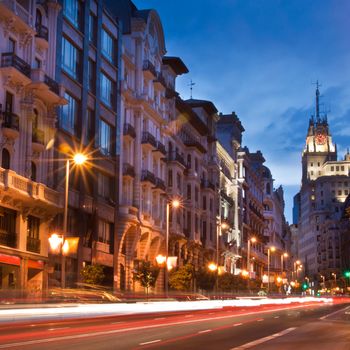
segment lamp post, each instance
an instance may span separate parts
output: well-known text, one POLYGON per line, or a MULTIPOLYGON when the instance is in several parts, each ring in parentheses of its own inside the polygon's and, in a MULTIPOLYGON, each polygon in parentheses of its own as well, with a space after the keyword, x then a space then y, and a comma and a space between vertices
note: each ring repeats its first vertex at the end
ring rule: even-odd
POLYGON ((66 162, 65 175, 65 187, 64 204, 63 227, 62 245, 61 250, 61 287, 65 289, 65 269, 65 265, 64 244, 65 246, 64 238, 67 233, 68 217, 68 206, 69 186, 70 166, 70 162, 73 161, 77 165, 81 165, 85 163, 88 157, 82 153, 75 153, 72 158, 67 158, 66 162))
POLYGON ((281 255, 281 275, 283 278, 282 274, 283 275, 284 262, 284 258, 287 258, 289 256, 288 253, 284 253, 282 254, 281 255))
POLYGON ((298 278, 297 270, 297 266, 301 264, 300 260, 296 260, 293 265, 294 278, 298 279, 296 278, 298 278))
POLYGON ((180 206, 180 201, 176 199, 175 199, 171 201, 167 201, 166 208, 166 243, 165 241, 166 248, 166 254, 165 258, 166 263, 165 270, 164 278, 165 282, 165 295, 167 299, 168 297, 168 263, 169 235, 169 229, 170 211, 170 207, 177 208, 180 206))
POLYGON ((323 284, 323 288, 325 288, 325 276, 324 275, 320 275, 321 279, 322 277, 323 284))
POLYGON ((270 290, 270 252, 274 252, 276 249, 277 248, 273 247, 273 246, 268 248, 268 286, 267 290, 268 294, 270 290))
POLYGON ((333 278, 334 276, 335 288, 337 287, 337 277, 336 273, 332 273, 333 278))

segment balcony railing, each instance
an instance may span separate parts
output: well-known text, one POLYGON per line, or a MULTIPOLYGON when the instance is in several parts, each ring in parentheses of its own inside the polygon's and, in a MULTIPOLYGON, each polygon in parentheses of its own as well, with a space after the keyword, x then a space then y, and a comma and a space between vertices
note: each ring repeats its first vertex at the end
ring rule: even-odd
POLYGON ((154 136, 150 133, 146 131, 145 130, 142 134, 142 138, 141 143, 144 144, 149 144, 156 148, 157 146, 157 142, 154 136))
POLYGON ((154 65, 148 60, 144 60, 143 65, 143 71, 149 71, 154 75, 152 76, 157 77, 157 73, 154 65))
POLYGON ((129 123, 125 123, 124 125, 123 134, 125 136, 127 135, 132 137, 133 138, 137 137, 136 136, 135 128, 130 124, 129 123))
POLYGON ((233 198, 232 198, 227 194, 226 193, 224 190, 221 190, 220 193, 221 197, 228 202, 230 206, 233 206, 234 202, 233 198))
POLYGON ((44 81, 47 86, 48 86, 51 91, 58 95, 59 95, 59 84, 53 79, 46 75, 45 74, 44 81))
POLYGON ((27 246, 26 244, 27 251, 28 251, 36 253, 40 253, 40 249, 41 243, 40 239, 29 237, 27 237, 27 246))
POLYGON ((2 125, 1 123, 2 128, 7 128, 19 131, 19 116, 11 112, 3 112, 1 117, 2 121, 2 125))
POLYGON ((205 153, 207 152, 206 148, 202 145, 202 143, 194 139, 190 138, 186 138, 184 141, 184 144, 189 147, 196 147, 200 152, 205 153))
POLYGON ((166 186, 164 181, 161 179, 157 177, 156 178, 155 188, 156 188, 160 189, 164 191, 166 190, 166 186))
POLYGON ((20 5, 18 1, 14 0, 2 0, 1 2, 3 3, 26 23, 27 25, 32 26, 32 16, 30 13, 29 9, 27 9, 21 5, 20 5))
POLYGON ((202 179, 201 182, 201 187, 203 188, 207 188, 211 189, 215 191, 215 183, 214 185, 211 181, 202 179))
POLYGON ((44 143, 44 132, 41 130, 37 129, 33 129, 32 134, 32 142, 34 143, 38 143, 43 145, 44 143))
POLYGON ((164 145, 159 141, 157 141, 157 150, 164 155, 166 155, 167 151, 166 153, 166 149, 164 145))
POLYGON ((158 72, 157 77, 154 81, 155 83, 159 83, 160 84, 164 87, 166 88, 167 87, 166 82, 162 74, 160 72, 159 74, 158 72))
POLYGON ((36 37, 41 38, 47 41, 48 41, 48 28, 45 26, 39 23, 37 23, 36 26, 36 33, 37 31, 36 37))
POLYGON ((177 96, 179 94, 172 88, 167 87, 165 93, 165 97, 168 98, 172 98, 177 96))
POLYGON ((123 162, 123 175, 134 177, 135 176, 135 172, 134 167, 130 164, 125 162, 124 164, 123 162))
POLYGON ((1 67, 13 67, 20 71, 23 74, 29 78, 30 78, 31 72, 31 68, 29 64, 15 54, 13 53, 3 53, 1 59, 1 67))
POLYGON ((147 181, 153 184, 154 185, 156 185, 156 178, 154 174, 148 170, 142 170, 141 179, 141 181, 145 182, 147 181))
POLYGON ((175 151, 174 151, 168 154, 168 161, 175 161, 179 163, 183 166, 185 167, 187 166, 185 161, 183 157, 179 152, 175 151))
POLYGON ((15 233, 1 232, 0 233, 0 244, 3 245, 14 248, 16 248, 17 238, 16 240, 16 235, 15 233))

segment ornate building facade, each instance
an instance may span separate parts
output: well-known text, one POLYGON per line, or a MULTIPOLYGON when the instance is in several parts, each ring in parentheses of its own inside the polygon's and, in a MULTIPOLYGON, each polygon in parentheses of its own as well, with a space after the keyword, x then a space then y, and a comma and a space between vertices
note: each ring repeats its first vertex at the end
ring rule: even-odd
POLYGON ((46 1, 39 2, 33 1, 22 2, 14 1, 0 2, 0 48, 1 58, 0 77, 1 81, 0 96, 1 115, 0 146, 1 157, 0 178, 0 289, 8 289, 26 293, 30 296, 38 296, 48 285, 48 235, 50 223, 55 215, 62 210, 63 201, 59 193, 53 189, 53 163, 48 161, 53 158, 53 142, 55 135, 56 107, 67 103, 63 95, 63 90, 56 80, 56 42, 57 20, 60 8, 56 2, 46 1))
POLYGON ((330 133, 327 117, 321 117, 319 109, 319 90, 317 86, 316 95, 316 117, 310 118, 305 148, 302 157, 302 183, 300 193, 300 215, 298 225, 298 246, 299 256, 303 262, 305 275, 319 281, 321 274, 328 279, 332 278, 332 273, 339 274, 341 269, 340 234, 339 220, 341 216, 343 204, 350 191, 350 181, 349 177, 350 169, 350 158, 347 154, 343 160, 337 160, 337 150, 330 133))

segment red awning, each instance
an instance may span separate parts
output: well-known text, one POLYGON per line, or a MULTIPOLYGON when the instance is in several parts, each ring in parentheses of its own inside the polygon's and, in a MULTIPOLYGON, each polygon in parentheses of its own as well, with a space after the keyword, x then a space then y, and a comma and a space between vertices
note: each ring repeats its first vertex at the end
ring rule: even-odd
POLYGON ((45 268, 44 267, 44 263, 45 262, 41 261, 28 260, 28 268, 41 269, 45 268))
POLYGON ((13 265, 20 266, 20 258, 16 256, 7 255, 3 254, 0 254, 0 263, 8 264, 13 265))

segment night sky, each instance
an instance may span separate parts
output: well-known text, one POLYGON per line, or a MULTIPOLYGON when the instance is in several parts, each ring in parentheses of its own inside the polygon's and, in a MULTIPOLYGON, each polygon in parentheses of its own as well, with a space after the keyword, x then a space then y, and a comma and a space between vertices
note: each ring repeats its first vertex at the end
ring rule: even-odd
POLYGON ((338 158, 342 158, 350 142, 350 41, 350 1, 346 0, 282 0, 179 0, 175 1, 159 0, 134 0, 135 5, 140 9, 152 8, 157 10, 161 18, 165 34, 167 55, 181 57, 191 72, 179 78, 177 88, 184 100, 190 97, 189 83, 191 79, 195 82, 193 93, 194 98, 211 100, 220 112, 229 113, 235 110, 246 130, 243 136, 243 143, 253 152, 258 149, 262 151, 275 179, 275 188, 282 184, 285 190, 287 220, 291 221, 292 197, 298 190, 301 179, 301 153, 304 146, 308 120, 315 108, 315 80, 321 82, 321 111, 327 112, 332 135, 338 147, 338 158))

